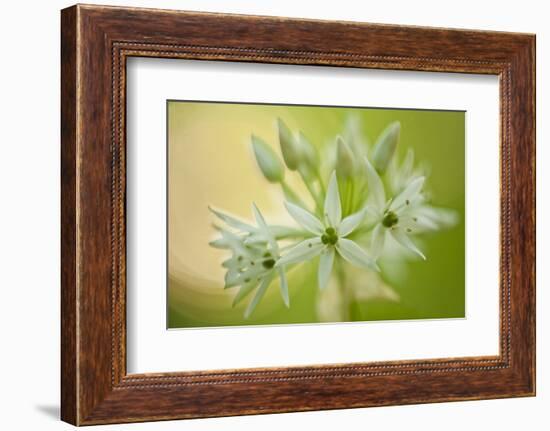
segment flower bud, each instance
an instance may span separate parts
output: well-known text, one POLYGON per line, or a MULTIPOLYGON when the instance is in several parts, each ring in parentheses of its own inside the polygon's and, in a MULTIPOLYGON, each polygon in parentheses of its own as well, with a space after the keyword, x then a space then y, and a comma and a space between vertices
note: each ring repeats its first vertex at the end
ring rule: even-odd
POLYGON ((298 168, 300 161, 300 151, 298 146, 291 132, 283 121, 279 117, 277 120, 279 139, 281 150, 285 164, 291 170, 295 170, 298 168))
POLYGON ((268 146, 263 140, 253 134, 251 137, 252 145, 258 166, 267 180, 274 183, 283 181, 284 177, 284 168, 280 160, 271 147, 268 146))
POLYGON ((401 126, 399 122, 392 122, 380 135, 374 147, 372 161, 375 168, 381 174, 385 172, 394 154, 399 141, 400 129, 401 126))
POLYGON ((367 152, 369 145, 367 137, 362 133, 361 122, 361 118, 357 115, 349 115, 346 120, 343 133, 343 138, 350 148, 355 156, 359 159, 363 159, 367 154, 367 152))
POLYGON ((318 169, 319 163, 319 155, 317 149, 305 136, 302 132, 299 132, 299 136, 298 139, 301 156, 301 161, 307 165, 310 170, 314 170, 318 169))
POLYGON ((337 146, 336 169, 337 175, 341 178, 346 178, 354 174, 355 168, 354 156, 350 148, 340 135, 336 140, 337 146))

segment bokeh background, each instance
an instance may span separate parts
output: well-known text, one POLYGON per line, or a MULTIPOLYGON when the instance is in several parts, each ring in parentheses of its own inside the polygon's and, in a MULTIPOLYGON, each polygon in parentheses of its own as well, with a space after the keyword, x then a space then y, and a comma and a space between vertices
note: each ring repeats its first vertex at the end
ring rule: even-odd
MULTIPOLYGON (((372 145, 382 130, 392 121, 401 121, 401 136, 396 155, 402 160, 408 147, 413 149, 416 157, 430 172, 426 187, 432 197, 432 204, 457 211, 459 223, 452 228, 424 235, 418 243, 427 257, 427 261, 413 260, 398 264, 392 261, 382 260, 382 280, 377 281, 385 287, 377 294, 365 296, 351 305, 349 320, 355 321, 465 317, 465 114, 460 111, 446 111, 358 108, 349 108, 168 101, 168 328, 244 325, 314 323, 324 321, 319 315, 316 276, 316 262, 303 264, 289 274, 291 308, 285 308, 275 283, 271 286, 251 317, 244 321, 243 312, 248 300, 233 309, 231 303, 238 288, 223 289, 224 270, 220 264, 227 256, 227 251, 212 248, 207 243, 217 235, 212 226, 214 219, 208 208, 209 204, 252 221, 251 203, 255 202, 270 223, 294 223, 285 212, 281 189, 265 180, 256 164, 250 142, 252 132, 263 139, 279 154, 276 120, 280 116, 292 131, 301 130, 320 151, 340 134, 351 115, 359 119, 364 139, 372 145)), ((288 182, 300 190, 302 186, 298 177, 287 171, 288 182)))

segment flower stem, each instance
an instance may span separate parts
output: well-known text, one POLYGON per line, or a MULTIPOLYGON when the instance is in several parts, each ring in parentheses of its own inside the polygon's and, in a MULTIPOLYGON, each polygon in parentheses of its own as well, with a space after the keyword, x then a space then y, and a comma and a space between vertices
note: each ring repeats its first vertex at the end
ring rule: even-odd
POLYGON ((300 206, 305 209, 307 208, 307 205, 303 202, 289 185, 284 180, 280 182, 284 194, 287 199, 300 206))
POLYGON ((307 180, 301 170, 299 170, 300 176, 304 184, 308 190, 314 201, 316 206, 316 212, 318 213, 320 212, 322 208, 322 204, 320 201, 320 197, 315 191, 312 186, 311 182, 307 180))
POLYGON ((315 171, 317 179, 319 183, 321 191, 321 195, 324 196, 326 195, 326 191, 324 186, 323 181, 320 174, 319 169, 316 169, 315 171))
POLYGON ((338 285, 342 299, 343 321, 350 321, 351 315, 352 304, 346 287, 346 276, 345 271, 343 267, 343 263, 339 258, 335 265, 337 271, 338 285))

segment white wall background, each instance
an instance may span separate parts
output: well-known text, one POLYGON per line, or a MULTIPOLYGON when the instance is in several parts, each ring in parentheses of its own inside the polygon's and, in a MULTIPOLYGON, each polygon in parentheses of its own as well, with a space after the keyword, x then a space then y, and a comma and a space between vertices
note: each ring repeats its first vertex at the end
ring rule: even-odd
MULTIPOLYGON (((62 430, 71 427, 58 421, 59 399, 59 170, 59 9, 72 4, 65 1, 46 1, 4 2, 0 19, 2 54, 0 73, 0 293, 1 348, 0 359, 0 427, 9 430, 27 429, 62 430)), ((543 265, 550 257, 550 231, 544 221, 550 218, 550 194, 544 191, 550 184, 550 170, 542 170, 550 161, 550 151, 547 145, 550 127, 545 119, 550 118, 550 31, 545 2, 533 0, 513 1, 493 1, 463 0, 459 2, 424 1, 362 2, 355 0, 332 2, 285 0, 254 1, 192 0, 184 1, 120 0, 100 3, 137 6, 374 22, 528 32, 537 33, 538 200, 538 357, 538 397, 531 398, 318 412, 99 427, 94 429, 199 430, 313 428, 319 430, 341 428, 429 430, 466 430, 488 427, 501 430, 546 429, 550 420, 550 365, 549 316, 550 296, 544 289, 550 285, 550 273, 543 265)))

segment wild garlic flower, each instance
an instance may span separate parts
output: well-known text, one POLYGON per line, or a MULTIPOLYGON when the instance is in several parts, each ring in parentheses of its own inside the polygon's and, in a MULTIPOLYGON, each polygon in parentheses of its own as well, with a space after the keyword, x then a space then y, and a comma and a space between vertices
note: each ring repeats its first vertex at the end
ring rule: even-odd
MULTIPOLYGON (((400 165, 395 156, 388 168, 386 177, 389 190, 392 195, 396 195, 403 191, 411 182, 418 178, 427 176, 428 168, 415 168, 414 163, 414 151, 409 148, 403 161, 400 165)), ((423 193, 423 202, 418 205, 415 211, 419 222, 416 229, 416 233, 428 231, 433 231, 454 226, 458 221, 458 216, 456 212, 449 209, 431 206, 426 202, 429 201, 423 193)))
POLYGON ((353 265, 378 271, 379 269, 374 260, 354 241, 346 237, 352 233, 362 222, 366 213, 363 209, 347 217, 342 220, 342 210, 336 174, 333 171, 329 184, 324 205, 324 217, 321 219, 304 209, 289 202, 284 202, 289 213, 311 236, 296 245, 283 254, 276 264, 276 267, 302 262, 320 255, 318 270, 318 285, 321 290, 326 286, 332 270, 336 253, 353 265))
POLYGON ((257 225, 253 226, 225 213, 211 209, 214 214, 232 228, 237 229, 240 233, 235 233, 222 228, 218 228, 222 237, 209 243, 215 248, 228 249, 232 252, 232 257, 226 260, 221 265, 227 269, 225 277, 225 288, 241 286, 234 299, 233 306, 235 306, 256 289, 256 293, 245 312, 245 318, 249 317, 265 294, 266 290, 277 275, 279 276, 281 294, 285 305, 289 307, 289 300, 288 285, 284 265, 276 265, 280 256, 279 247, 274 234, 267 225, 264 218, 255 204, 253 204, 253 211, 257 225))
POLYGON ((412 241, 409 236, 422 227, 417 210, 423 200, 421 191, 426 177, 419 177, 413 180, 403 191, 387 202, 383 182, 376 171, 367 158, 365 158, 365 163, 370 193, 369 203, 367 209, 370 215, 375 217, 376 223, 372 233, 371 252, 376 260, 381 254, 385 243, 386 235, 390 234, 402 246, 418 255, 423 259, 427 258, 412 241))

